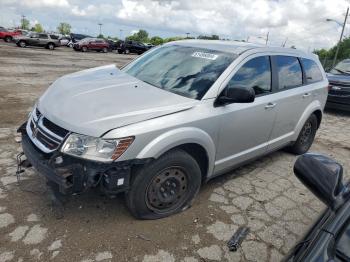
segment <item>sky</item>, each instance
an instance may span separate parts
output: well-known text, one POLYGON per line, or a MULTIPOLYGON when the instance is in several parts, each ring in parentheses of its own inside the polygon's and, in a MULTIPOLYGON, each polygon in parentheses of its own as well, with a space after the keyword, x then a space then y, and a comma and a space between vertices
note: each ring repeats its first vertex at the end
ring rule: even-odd
MULTIPOLYGON (((25 15, 32 25, 36 23, 41 23, 46 31, 54 31, 60 22, 67 22, 71 24, 73 32, 94 35, 100 34, 98 23, 102 23, 102 31, 104 35, 115 36, 123 38, 141 29, 147 30, 151 36, 157 35, 162 37, 177 36, 186 36, 187 32, 192 36, 217 34, 222 38, 233 40, 248 40, 255 43, 265 43, 267 33, 269 33, 269 45, 281 46, 285 40, 288 47, 293 46, 308 51, 321 48, 330 48, 339 40, 341 29, 339 23, 343 23, 347 7, 350 5, 350 0, 0 0, 0 26, 12 27, 20 25, 21 15, 25 15), (338 22, 331 21, 327 23, 326 19, 333 19, 338 22)), ((350 19, 345 30, 345 36, 350 36, 350 19)))

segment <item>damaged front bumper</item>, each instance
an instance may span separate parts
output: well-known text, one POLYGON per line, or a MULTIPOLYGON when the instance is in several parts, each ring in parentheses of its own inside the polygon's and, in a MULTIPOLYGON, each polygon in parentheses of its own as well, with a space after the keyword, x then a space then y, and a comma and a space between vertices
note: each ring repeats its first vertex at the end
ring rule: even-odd
MULTIPOLYGON (((63 154, 57 150, 52 153, 44 153, 35 146, 29 137, 26 131, 26 122, 18 130, 22 136, 21 142, 24 155, 26 156, 28 162, 42 175, 50 182, 58 185, 60 193, 67 194, 79 193, 85 191, 86 189, 99 186, 105 194, 115 194, 129 190, 131 166, 144 164, 148 160, 132 160, 116 162, 106 163, 82 159, 63 154)), ((18 160, 20 166, 23 161, 18 160)))

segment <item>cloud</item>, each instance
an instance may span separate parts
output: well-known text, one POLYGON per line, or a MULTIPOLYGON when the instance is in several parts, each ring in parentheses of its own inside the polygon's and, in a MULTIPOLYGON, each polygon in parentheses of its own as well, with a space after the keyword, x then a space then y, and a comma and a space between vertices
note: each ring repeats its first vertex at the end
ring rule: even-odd
MULTIPOLYGON (((264 38, 269 31, 269 43, 273 45, 281 45, 288 37, 287 46, 294 45, 299 48, 310 49, 325 47, 329 48, 337 42, 341 29, 336 23, 326 22, 326 18, 330 18, 343 21, 346 8, 348 4, 347 0, 223 0, 101 0, 97 1, 89 0, 0 0, 4 11, 0 19, 0 23, 11 26, 19 23, 21 14, 25 14, 29 18, 33 20, 37 19, 45 26, 55 28, 60 21, 70 22, 77 31, 82 30, 89 31, 93 34, 98 33, 97 23, 103 23, 103 29, 106 34, 119 35, 120 28, 127 32, 144 28, 152 35, 168 36, 173 35, 184 35, 188 32, 194 36, 201 34, 217 34, 221 37, 240 40, 249 38, 251 41, 265 43, 264 38)), ((348 35, 350 31, 346 29, 344 34, 348 35)))

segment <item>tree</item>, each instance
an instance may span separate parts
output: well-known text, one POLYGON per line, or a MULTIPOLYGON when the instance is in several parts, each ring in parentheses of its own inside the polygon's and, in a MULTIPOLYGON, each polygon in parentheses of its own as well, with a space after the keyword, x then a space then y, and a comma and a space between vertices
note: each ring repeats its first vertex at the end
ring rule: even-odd
POLYGON ((140 42, 147 42, 149 41, 148 36, 149 36, 147 31, 142 29, 141 29, 136 33, 135 33, 132 35, 126 38, 129 40, 140 42))
POLYGON ((217 35, 213 35, 209 36, 205 35, 200 35, 196 38, 198 39, 213 40, 219 40, 219 36, 217 35))
POLYGON ((30 23, 28 19, 23 18, 21 22, 21 28, 25 30, 29 30, 29 27, 30 23))
POLYGON ((101 38, 104 39, 105 38, 103 34, 99 34, 97 37, 97 38, 101 38))
POLYGON ((154 45, 160 45, 164 43, 164 41, 161 37, 157 36, 155 36, 150 39, 150 43, 154 45))
POLYGON ((61 22, 57 28, 58 32, 61 34, 66 35, 70 33, 71 31, 71 25, 67 23, 63 22, 61 22))
POLYGON ((44 30, 41 24, 40 23, 36 23, 38 24, 35 24, 34 29, 34 31, 38 33, 42 33, 44 30))

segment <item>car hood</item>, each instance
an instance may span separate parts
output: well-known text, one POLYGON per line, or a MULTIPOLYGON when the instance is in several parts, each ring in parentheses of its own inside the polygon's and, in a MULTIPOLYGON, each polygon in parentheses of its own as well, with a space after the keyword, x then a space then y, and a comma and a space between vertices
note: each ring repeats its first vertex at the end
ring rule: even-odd
POLYGON ((109 65, 90 69, 64 76, 55 81, 41 97, 38 102, 38 108, 44 116, 56 124, 68 130, 78 133, 97 137, 102 135, 108 131, 116 128, 189 109, 199 102, 193 99, 188 98, 157 88, 139 80, 117 69, 115 65, 109 65))
POLYGON ((338 74, 340 75, 335 74, 327 73, 327 77, 329 82, 335 84, 340 83, 345 85, 349 85, 350 87, 350 75, 344 74, 338 74))

